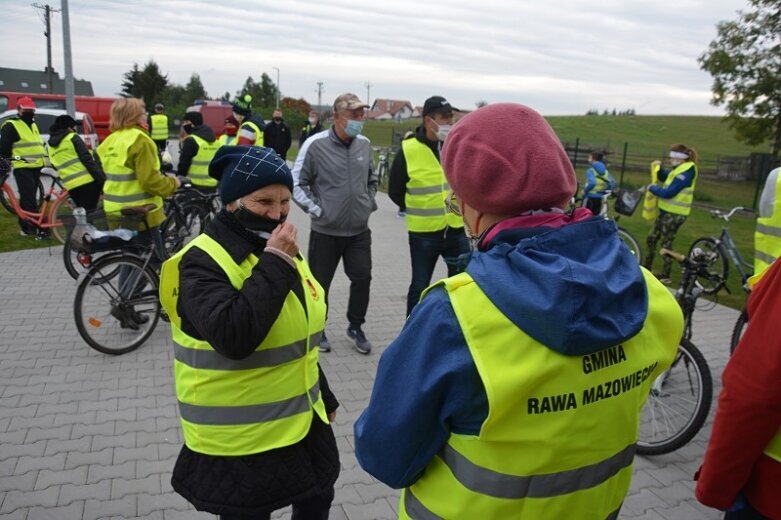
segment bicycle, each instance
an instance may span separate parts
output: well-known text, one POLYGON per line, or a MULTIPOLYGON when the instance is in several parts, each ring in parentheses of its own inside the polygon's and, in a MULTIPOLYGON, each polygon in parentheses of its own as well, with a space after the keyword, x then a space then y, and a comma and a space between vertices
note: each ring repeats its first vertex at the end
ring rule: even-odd
MULTIPOLYGON (((739 206, 733 208, 728 212, 717 210, 710 210, 711 218, 719 218, 725 221, 719 237, 700 237, 692 244, 691 249, 697 248, 715 253, 713 264, 709 269, 710 274, 703 285, 703 291, 707 294, 714 294, 723 288, 729 292, 726 283, 729 273, 729 260, 733 263, 741 278, 742 288, 747 293, 751 292, 747 280, 754 274, 752 263, 744 259, 737 247, 728 229, 729 221, 736 212, 746 209, 739 206)), ((748 322, 748 316, 744 308, 736 321, 730 340, 730 353, 734 352, 748 322)))
MULTIPOLYGON (((219 209, 219 201, 217 193, 205 193, 200 191, 184 178, 179 190, 164 202, 164 210, 166 217, 160 227, 164 246, 168 256, 172 255, 202 231, 219 209)), ((96 251, 89 251, 75 247, 71 240, 66 240, 63 249, 63 260, 67 273, 76 280, 84 272, 90 269, 92 265, 103 253, 96 251)), ((96 220, 100 221, 103 217, 98 212, 96 220)), ((88 215, 88 223, 94 217, 88 215)))
POLYGON ((675 297, 683 312, 684 328, 677 353, 670 367, 654 381, 648 399, 642 409, 637 442, 637 453, 645 455, 656 455, 669 453, 685 445, 699 432, 709 413, 713 393, 711 372, 703 355, 691 340, 692 332, 692 317, 698 297, 704 292, 697 282, 698 278, 707 275, 707 268, 711 261, 713 253, 695 249, 687 256, 662 248, 659 254, 670 258, 682 265, 682 276, 675 297))
POLYGON ((738 249, 729 231, 728 226, 730 220, 735 213, 745 209, 739 206, 733 208, 727 213, 717 210, 710 210, 711 218, 722 218, 725 222, 719 237, 712 236, 700 237, 693 242, 690 251, 697 248, 707 252, 715 253, 712 264, 708 270, 708 276, 703 278, 702 287, 704 294, 715 294, 722 288, 726 288, 726 283, 729 273, 729 260, 731 259, 741 277, 743 290, 749 293, 748 280, 753 274, 753 264, 744 259, 738 249))
MULTIPOLYGON (((617 190, 606 190, 600 209, 598 216, 607 219, 612 218, 617 224, 620 219, 621 215, 631 216, 638 205, 642 197, 643 189, 633 191, 632 190, 617 190), (617 199, 614 205, 615 212, 620 213, 614 217, 609 216, 609 206, 607 200, 613 198, 617 199)), ((642 250, 639 242, 627 229, 617 225, 619 237, 625 244, 640 265, 642 262, 642 250)), ((579 205, 584 200, 581 198, 573 198, 573 205, 579 205)))
POLYGON ((378 160, 374 163, 373 168, 378 177, 378 186, 383 187, 387 189, 388 176, 390 171, 390 166, 391 162, 390 158, 392 149, 383 147, 375 147, 373 148, 377 153, 378 160))
MULTIPOLYGON (((42 230, 50 230, 55 237, 60 243, 65 243, 67 236, 61 219, 70 215, 75 206, 67 190, 64 186, 53 168, 45 167, 41 169, 40 178, 49 182, 49 189, 44 191, 43 184, 41 180, 36 191, 39 196, 38 211, 33 212, 22 209, 18 198, 14 190, 7 181, 13 171, 9 163, 7 167, 0 167, 0 184, 2 196, 0 200, 5 208, 22 220, 42 230)), ((24 158, 16 156, 14 160, 28 162, 24 158)))
POLYGON ((152 261, 155 256, 160 263, 168 257, 160 239, 153 239, 145 243, 136 238, 127 240, 114 236, 118 229, 151 232, 146 223, 146 214, 156 206, 148 206, 125 208, 118 214, 108 214, 99 211, 91 214, 89 221, 95 228, 105 228, 115 233, 92 240, 87 233, 79 237, 78 224, 72 226, 69 240, 75 248, 90 254, 101 252, 107 253, 94 261, 79 279, 74 300, 74 317, 78 333, 88 345, 101 353, 119 355, 135 350, 152 334, 161 316, 158 294, 159 280, 156 267, 152 261))

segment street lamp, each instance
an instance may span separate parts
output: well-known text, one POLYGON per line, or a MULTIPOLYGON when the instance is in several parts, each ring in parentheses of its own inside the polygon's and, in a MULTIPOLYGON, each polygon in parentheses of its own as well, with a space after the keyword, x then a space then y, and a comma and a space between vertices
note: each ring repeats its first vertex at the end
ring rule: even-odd
POLYGON ((280 107, 280 89, 279 85, 280 69, 277 67, 271 67, 276 71, 277 75, 276 88, 277 92, 276 101, 276 108, 279 109, 280 107))

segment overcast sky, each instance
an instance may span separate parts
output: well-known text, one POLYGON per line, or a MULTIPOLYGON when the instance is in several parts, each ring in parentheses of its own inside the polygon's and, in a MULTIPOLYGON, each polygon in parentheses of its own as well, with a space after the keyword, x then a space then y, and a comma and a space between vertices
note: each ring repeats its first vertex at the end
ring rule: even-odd
MULTIPOLYGON (((366 99, 366 82, 371 83, 370 98, 406 99, 419 106, 431 94, 445 95, 455 107, 472 109, 479 100, 490 102, 514 101, 529 105, 546 115, 585 113, 589 109, 635 109, 638 114, 722 114, 724 110, 709 105, 711 77, 699 69, 697 59, 715 36, 718 21, 737 18, 736 11, 749 8, 747 0, 573 0, 567 1, 475 0, 293 0, 226 2, 187 0, 130 1, 120 0, 69 0, 74 76, 91 81, 96 95, 118 94, 123 75, 136 61, 141 66, 153 58, 172 82, 186 84, 192 72, 198 72, 209 95, 235 94, 249 74, 257 80, 264 71, 275 81, 279 69, 281 95, 317 102, 317 81, 323 81, 323 103, 331 103, 338 94, 351 91, 366 99)), ((0 66, 43 70, 47 60, 41 17, 28 0, 2 0, 0 27, 4 43, 0 66)), ((53 17, 53 66, 63 73, 61 13, 53 17)), ((58 9, 59 0, 50 1, 58 9)))

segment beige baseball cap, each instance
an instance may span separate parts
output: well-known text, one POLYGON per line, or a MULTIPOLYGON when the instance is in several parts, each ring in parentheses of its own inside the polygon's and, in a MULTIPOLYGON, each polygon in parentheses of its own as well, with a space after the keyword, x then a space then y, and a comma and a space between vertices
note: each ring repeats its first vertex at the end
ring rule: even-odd
POLYGON ((333 105, 334 113, 343 110, 354 110, 360 108, 369 108, 369 105, 363 102, 357 95, 350 93, 346 93, 337 97, 333 105))

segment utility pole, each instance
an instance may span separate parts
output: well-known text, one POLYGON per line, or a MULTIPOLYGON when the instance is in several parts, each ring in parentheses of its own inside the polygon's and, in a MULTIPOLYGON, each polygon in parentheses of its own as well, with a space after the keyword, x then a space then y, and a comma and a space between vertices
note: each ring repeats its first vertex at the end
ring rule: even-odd
POLYGON ((51 12, 59 12, 56 10, 52 9, 50 5, 46 4, 47 5, 31 4, 35 9, 39 9, 44 11, 45 36, 47 41, 47 65, 46 69, 47 77, 48 93, 53 93, 53 71, 52 62, 51 39, 51 12))
POLYGON ((370 98, 370 94, 371 84, 368 80, 365 84, 365 86, 367 90, 367 94, 366 105, 367 103, 370 107, 371 105, 370 98))
POLYGON ((277 73, 277 77, 276 88, 277 92, 276 101, 276 109, 280 109, 280 84, 279 86, 280 78, 280 69, 277 67, 272 67, 277 73))
POLYGON ((63 39, 64 63, 66 110, 71 117, 75 117, 75 94, 71 47, 69 17, 68 0, 61 0, 61 6, 63 26, 63 39))
POLYGON ((323 82, 322 81, 318 82, 317 81, 318 89, 317 87, 318 101, 318 112, 320 113, 322 112, 321 107, 322 106, 321 101, 323 89, 323 82))

